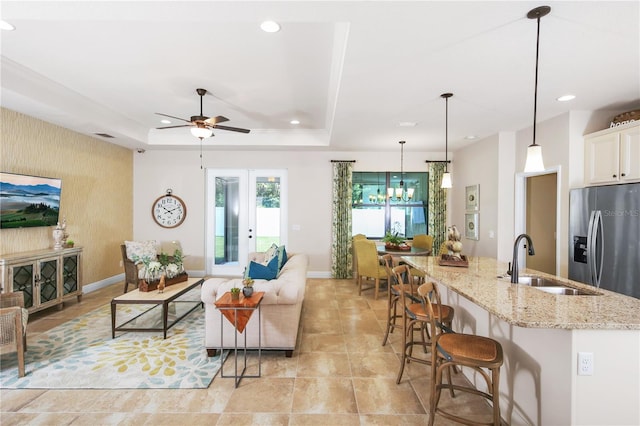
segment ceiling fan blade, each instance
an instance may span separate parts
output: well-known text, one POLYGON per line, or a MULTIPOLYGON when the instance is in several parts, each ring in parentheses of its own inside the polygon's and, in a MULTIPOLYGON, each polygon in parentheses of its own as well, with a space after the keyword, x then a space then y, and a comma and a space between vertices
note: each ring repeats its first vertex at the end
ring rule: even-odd
POLYGON ((250 131, 251 130, 240 128, 225 126, 215 125, 210 127, 212 127, 212 128, 230 131, 232 131, 244 133, 249 133, 250 131))
POLYGON ((205 120, 205 123, 212 125, 217 125, 215 124, 228 121, 230 120, 223 116, 219 116, 215 117, 212 117, 205 120))
POLYGON ((167 117, 176 119, 187 122, 191 122, 190 120, 182 119, 184 118, 177 117, 170 115, 162 113, 155 113, 155 114, 167 117))
POLYGON ((155 129, 162 129, 177 128, 186 127, 190 127, 193 125, 191 124, 186 124, 184 125, 178 125, 172 126, 158 127, 155 129))

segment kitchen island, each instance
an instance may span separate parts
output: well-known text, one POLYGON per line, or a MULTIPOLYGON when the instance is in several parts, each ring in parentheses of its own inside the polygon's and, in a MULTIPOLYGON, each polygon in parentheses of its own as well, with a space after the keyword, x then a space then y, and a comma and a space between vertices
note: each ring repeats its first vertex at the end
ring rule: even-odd
MULTIPOLYGON (((487 336, 499 341, 503 347, 505 359, 501 372, 500 391, 502 417, 508 424, 561 425, 607 425, 640 425, 640 305, 640 300, 528 269, 521 271, 521 275, 536 275, 556 279, 568 287, 594 291, 599 294, 578 296, 550 294, 524 284, 511 284, 506 272, 508 265, 495 259, 478 257, 469 259, 469 267, 439 266, 437 257, 407 257, 401 258, 404 262, 423 271, 440 286, 443 302, 455 307, 454 327, 456 331, 487 336), (593 375, 578 375, 578 352, 593 353, 593 375)), ((482 382, 469 375, 471 381, 482 388, 482 382)))

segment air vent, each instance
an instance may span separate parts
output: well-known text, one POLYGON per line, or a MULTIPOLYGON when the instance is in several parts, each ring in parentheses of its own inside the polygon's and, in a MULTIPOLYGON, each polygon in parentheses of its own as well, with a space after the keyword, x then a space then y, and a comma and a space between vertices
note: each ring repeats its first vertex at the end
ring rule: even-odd
POLYGON ((114 136, 104 133, 94 133, 95 135, 106 138, 114 138, 114 136))

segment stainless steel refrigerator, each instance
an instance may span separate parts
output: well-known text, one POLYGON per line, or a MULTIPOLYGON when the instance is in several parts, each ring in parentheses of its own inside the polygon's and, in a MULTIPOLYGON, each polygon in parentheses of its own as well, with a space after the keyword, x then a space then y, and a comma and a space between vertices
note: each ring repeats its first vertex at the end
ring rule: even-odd
POLYGON ((592 187, 570 190, 569 249, 569 278, 578 281, 630 296, 640 298, 640 183, 592 187))

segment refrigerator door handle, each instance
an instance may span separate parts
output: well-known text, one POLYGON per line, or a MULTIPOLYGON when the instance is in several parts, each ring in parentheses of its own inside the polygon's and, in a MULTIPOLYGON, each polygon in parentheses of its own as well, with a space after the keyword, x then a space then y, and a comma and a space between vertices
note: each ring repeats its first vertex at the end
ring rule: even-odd
POLYGON ((600 210, 597 210, 595 216, 597 226, 594 227, 594 243, 593 249, 594 253, 593 257, 594 269, 594 276, 595 280, 594 283, 599 289, 603 270, 604 250, 604 233, 602 215, 600 210), (596 251, 598 244, 595 244, 596 241, 599 241, 600 251, 600 259, 599 266, 596 262, 597 258, 596 251))
POLYGON ((594 239, 595 235, 594 233, 596 217, 596 211, 591 211, 590 216, 588 227, 587 238, 587 251, 586 255, 587 259, 587 265, 589 272, 589 280, 588 284, 594 285, 596 284, 595 277, 595 248, 596 244, 594 239))

